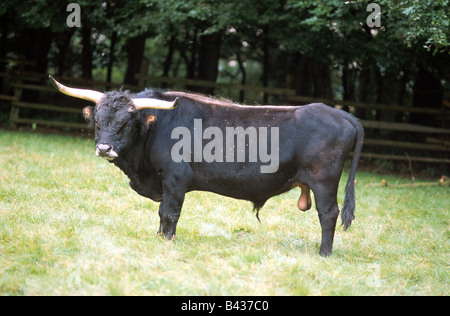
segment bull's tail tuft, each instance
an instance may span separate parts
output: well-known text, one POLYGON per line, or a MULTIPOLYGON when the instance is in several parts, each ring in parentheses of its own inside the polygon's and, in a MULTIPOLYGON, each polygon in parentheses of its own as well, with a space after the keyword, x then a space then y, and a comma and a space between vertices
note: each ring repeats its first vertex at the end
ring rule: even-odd
POLYGON ((342 224, 344 226, 344 230, 347 230, 351 225, 351 223, 355 217, 354 215, 355 209, 355 183, 356 171, 358 164, 361 152, 363 146, 364 136, 364 130, 360 123, 354 119, 350 121, 354 127, 356 131, 356 140, 354 150, 353 159, 347 182, 345 192, 345 196, 344 203, 341 214, 342 224))
POLYGON ((261 222, 259 216, 259 212, 260 210, 264 205, 266 201, 260 201, 256 202, 253 202, 254 206, 253 211, 256 211, 256 217, 260 224, 261 224, 261 222))

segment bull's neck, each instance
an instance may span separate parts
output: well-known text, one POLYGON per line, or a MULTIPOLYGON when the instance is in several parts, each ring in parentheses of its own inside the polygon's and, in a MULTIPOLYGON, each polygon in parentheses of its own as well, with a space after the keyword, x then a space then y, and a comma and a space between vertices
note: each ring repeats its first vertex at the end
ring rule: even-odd
POLYGON ((143 157, 144 140, 137 137, 137 140, 131 145, 129 150, 127 151, 121 156, 111 161, 120 169, 133 181, 137 181, 138 177, 139 169, 141 165, 143 157))

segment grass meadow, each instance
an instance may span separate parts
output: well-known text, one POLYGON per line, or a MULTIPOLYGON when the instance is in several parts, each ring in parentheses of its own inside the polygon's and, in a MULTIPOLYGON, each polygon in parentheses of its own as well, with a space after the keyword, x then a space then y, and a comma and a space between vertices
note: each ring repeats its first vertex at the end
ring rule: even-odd
MULTIPOLYGON (((391 188, 365 186, 385 179, 390 183, 408 183, 407 179, 378 175, 367 171, 358 173, 356 190, 357 200, 356 220, 347 232, 338 226, 332 256, 324 259, 318 255, 321 233, 315 206, 305 214, 295 207, 300 191, 296 189, 271 199, 260 212, 261 224, 256 220, 251 203, 202 192, 192 192, 187 195, 178 227, 176 241, 170 243, 156 236, 159 227, 158 204, 140 196, 129 188, 127 178, 118 168, 94 156, 94 140, 77 137, 0 130, 0 295, 449 295, 449 231, 450 189, 445 187, 391 188)), ((337 201, 342 204, 347 172, 343 173, 337 201)))

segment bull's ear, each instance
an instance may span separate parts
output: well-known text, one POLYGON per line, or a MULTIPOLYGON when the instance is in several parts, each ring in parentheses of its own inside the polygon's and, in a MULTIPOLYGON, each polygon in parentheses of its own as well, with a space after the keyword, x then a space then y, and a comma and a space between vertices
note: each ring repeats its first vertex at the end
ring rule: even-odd
POLYGON ((83 108, 83 113, 84 117, 87 122, 92 123, 94 119, 94 107, 90 106, 83 108))
POLYGON ((151 114, 150 114, 146 117, 145 124, 147 128, 148 129, 152 124, 156 123, 156 121, 157 119, 155 115, 151 114))

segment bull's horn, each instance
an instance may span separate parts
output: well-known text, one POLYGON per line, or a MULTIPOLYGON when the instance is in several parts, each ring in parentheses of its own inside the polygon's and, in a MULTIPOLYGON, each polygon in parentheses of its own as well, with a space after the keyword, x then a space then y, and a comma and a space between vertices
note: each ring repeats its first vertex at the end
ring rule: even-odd
POLYGON ((171 110, 177 108, 178 99, 177 97, 174 101, 167 101, 155 99, 147 98, 136 98, 132 100, 134 104, 134 105, 137 110, 148 109, 158 109, 171 110))
POLYGON ((52 83, 56 89, 65 94, 73 97, 80 98, 82 99, 91 101, 97 104, 100 100, 104 95, 105 94, 94 90, 84 89, 80 89, 67 87, 58 82, 50 75, 49 74, 49 78, 52 83))

